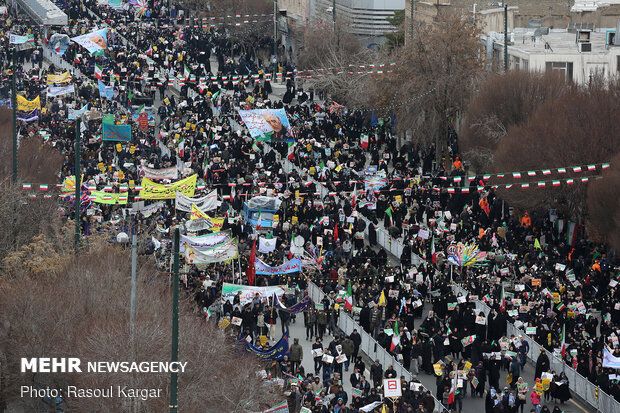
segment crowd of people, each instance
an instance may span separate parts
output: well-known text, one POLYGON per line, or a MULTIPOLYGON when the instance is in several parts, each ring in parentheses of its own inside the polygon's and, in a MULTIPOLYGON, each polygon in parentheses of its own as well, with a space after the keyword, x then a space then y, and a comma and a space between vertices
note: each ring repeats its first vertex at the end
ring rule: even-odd
MULTIPOLYGON (((145 169, 177 168, 179 179, 198 174, 197 196, 216 190, 221 205, 209 212, 214 219, 224 218, 222 229, 238 239, 238 270, 228 262, 189 266, 183 288, 213 320, 241 318, 240 333, 262 350, 274 344, 292 321, 304 322, 307 340, 314 340, 314 372, 304 372, 297 336, 287 357, 266 363, 266 376, 288 380, 291 410, 354 412, 381 401, 382 378, 396 378, 391 366, 364 365, 358 333, 340 337, 337 321, 350 288, 354 315, 360 326, 413 373, 435 375, 437 387, 432 394, 446 407, 461 412, 468 385, 471 397, 485 397, 486 412, 546 411, 548 398, 563 402, 571 398, 566 375, 552 369, 544 351, 537 360, 535 383, 525 383, 521 375, 529 348, 522 336, 506 336, 510 321, 605 392, 620 400, 620 382, 609 377, 617 371, 602 366, 604 349, 620 358, 620 300, 614 254, 603 245, 590 242, 583 231, 567 239, 570 224, 550 211, 523 213, 507 208, 481 174, 470 180, 461 162, 456 132, 451 130, 446 161, 436 163, 436 147, 420 148, 410 143, 400 144, 390 118, 378 118, 307 94, 285 75, 286 103, 273 94, 272 62, 262 54, 236 47, 227 28, 192 27, 170 17, 174 4, 150 1, 150 18, 136 20, 132 9, 117 10, 93 1, 68 1, 69 26, 43 31, 29 21, 6 15, 1 18, 12 34, 34 34, 34 48, 16 52, 20 75, 19 93, 30 101, 40 96, 42 106, 35 120, 20 121, 21 139, 41 139, 65 155, 61 178, 75 175, 75 120, 69 114, 87 106, 80 122, 83 192, 127 193, 127 204, 91 202, 92 197, 81 201, 83 234, 115 232, 126 219, 126 205, 140 204, 140 182, 145 169), (277 240, 273 251, 256 255, 268 266, 278 266, 299 253, 293 239, 302 238, 304 253, 313 250, 316 262, 300 272, 255 277, 255 286, 287 285, 292 291, 281 299, 286 308, 303 299, 309 281, 317 283, 329 298, 296 316, 280 309, 269 296, 246 304, 222 299, 222 283, 250 283, 245 274, 254 241, 261 236, 277 240), (264 144, 252 139, 238 111, 264 108, 285 109, 294 143, 280 141, 264 144), (60 53, 53 35, 79 36, 108 26, 102 54, 92 55, 75 41, 63 46, 62 59, 73 67, 70 80, 49 81, 48 75, 62 75, 66 70, 42 62, 43 48, 60 53), (277 220, 259 234, 243 217, 244 202, 256 196, 278 197, 277 220), (452 266, 447 250, 456 243, 474 243, 487 254, 483 266, 452 266), (131 141, 118 143, 103 140, 102 121, 108 115, 114 123, 131 125, 131 141), (386 228, 392 241, 405 245, 397 263, 377 243, 376 230, 386 228), (485 301, 492 309, 489 315, 475 311, 474 301, 485 301), (322 354, 347 357, 344 363, 324 361, 322 354), (470 293, 457 297, 452 288, 456 281, 470 293), (500 369, 509 372, 509 382, 500 384, 500 369), (349 395, 341 384, 346 378, 355 390, 349 395), (143 126, 137 119, 146 110, 150 122, 143 126), (75 91, 53 95, 71 83, 75 91), (320 196, 319 186, 327 188, 328 196, 320 196), (105 95, 100 83, 113 90, 105 95)), ((176 209, 174 199, 138 206, 135 218, 155 235, 148 248, 160 258, 171 257, 170 230, 190 216, 176 209)), ((398 412, 430 412, 436 407, 431 392, 415 381, 403 384, 404 394, 395 405, 386 399, 387 407, 398 412)), ((3 74, 11 68, 10 47, 0 51, 3 74)), ((0 92, 3 103, 10 95, 9 78, 4 78, 0 92)), ((67 194, 62 201, 68 216, 77 203, 67 194)), ((271 48, 267 39, 256 36, 257 50, 271 48)), ((282 71, 293 70, 289 62, 282 71)))

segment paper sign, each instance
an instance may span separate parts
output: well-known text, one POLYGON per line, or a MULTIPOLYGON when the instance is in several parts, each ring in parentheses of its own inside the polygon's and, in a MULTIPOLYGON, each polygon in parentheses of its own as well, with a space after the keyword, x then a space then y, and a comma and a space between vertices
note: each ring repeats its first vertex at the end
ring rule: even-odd
POLYGON ((384 379, 384 397, 401 397, 402 395, 401 382, 399 378, 395 378, 393 379, 384 379))
POLYGON ((527 327, 526 330, 526 334, 529 335, 535 335, 536 333, 536 327, 527 327))
POLYGON ((312 354, 314 358, 323 356, 324 353, 322 348, 318 348, 316 349, 312 349, 312 354))
POLYGON ((333 362, 334 358, 333 356, 326 354, 324 354, 322 358, 322 361, 326 363, 331 364, 333 362))
POLYGON ((541 286, 541 279, 532 279, 532 286, 541 286))
POLYGON ((242 319, 238 317, 233 317, 231 323, 232 324, 237 326, 241 326, 242 322, 242 319))
POLYGON ((340 364, 341 364, 347 361, 347 356, 344 354, 342 354, 336 357, 336 362, 340 364))

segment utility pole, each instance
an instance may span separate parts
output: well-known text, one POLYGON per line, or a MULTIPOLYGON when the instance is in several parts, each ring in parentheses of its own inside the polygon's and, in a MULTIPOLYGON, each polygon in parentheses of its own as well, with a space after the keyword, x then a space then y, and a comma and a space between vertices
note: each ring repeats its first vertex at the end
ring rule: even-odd
POLYGON ((414 18, 414 0, 410 0, 410 36, 411 46, 413 46, 413 38, 414 18))
POLYGON ((13 130, 13 183, 17 183, 18 177, 18 140, 17 117, 17 96, 16 87, 17 67, 17 63, 16 50, 14 47, 12 52, 13 64, 12 87, 12 102, 13 130))
POLYGON ((504 3, 504 72, 508 72, 508 7, 507 3, 504 3))
POLYGON ((275 82, 276 74, 278 71, 278 46, 277 42, 278 32, 278 0, 274 0, 274 30, 273 41, 274 43, 273 48, 273 52, 275 59, 274 77, 273 81, 275 82))
POLYGON ((132 240, 131 263, 131 285, 130 308, 130 331, 132 346, 132 350, 134 345, 135 333, 135 307, 136 285, 137 259, 137 242, 136 229, 135 227, 136 223, 134 217, 134 221, 132 225, 132 240))
MULTIPOLYGON (((172 349, 171 362, 178 362, 178 319, 179 297, 179 229, 175 227, 173 261, 173 293, 172 342, 172 349)), ((177 393, 178 389, 178 372, 171 372, 170 397, 170 403, 169 408, 170 413, 177 413, 178 409, 177 393)))
POLYGON ((80 155, 81 150, 80 135, 80 125, 81 119, 79 116, 76 120, 76 127, 75 125, 76 132, 75 155, 75 204, 74 202, 75 210, 75 236, 74 247, 77 254, 80 241, 81 225, 81 169, 80 162, 81 164, 80 155))

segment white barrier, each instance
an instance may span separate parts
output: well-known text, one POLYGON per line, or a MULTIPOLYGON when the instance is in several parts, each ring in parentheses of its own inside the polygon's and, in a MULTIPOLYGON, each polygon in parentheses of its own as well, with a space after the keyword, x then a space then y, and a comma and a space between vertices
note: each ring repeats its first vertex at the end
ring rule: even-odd
MULTIPOLYGON (((360 351, 364 353, 372 360, 379 360, 380 364, 386 369, 391 364, 399 377, 403 376, 407 381, 411 381, 413 378, 412 374, 404 368, 402 364, 398 361, 388 352, 370 335, 355 321, 346 313, 342 311, 339 313, 338 326, 346 335, 350 335, 356 328, 361 337, 360 351)), ((308 287, 308 294, 315 303, 321 302, 325 295, 316 284, 309 282, 308 287)), ((435 405, 434 413, 447 413, 448 411, 437 399, 433 394, 435 405)), ((421 385, 426 390, 430 390, 421 385)))
POLYGON ((57 67, 66 70, 70 72, 74 78, 82 75, 81 71, 62 58, 62 56, 58 54, 53 52, 52 50, 47 47, 42 47, 42 52, 43 58, 57 67))

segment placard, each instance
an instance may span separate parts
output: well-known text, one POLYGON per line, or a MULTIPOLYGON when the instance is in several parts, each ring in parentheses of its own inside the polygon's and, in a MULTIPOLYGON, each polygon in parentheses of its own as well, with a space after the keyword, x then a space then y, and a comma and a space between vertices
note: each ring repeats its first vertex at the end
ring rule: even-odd
POLYGON ((391 397, 395 398, 403 396, 402 395, 401 383, 400 378, 394 378, 392 379, 384 379, 383 383, 384 393, 384 397, 391 397))

